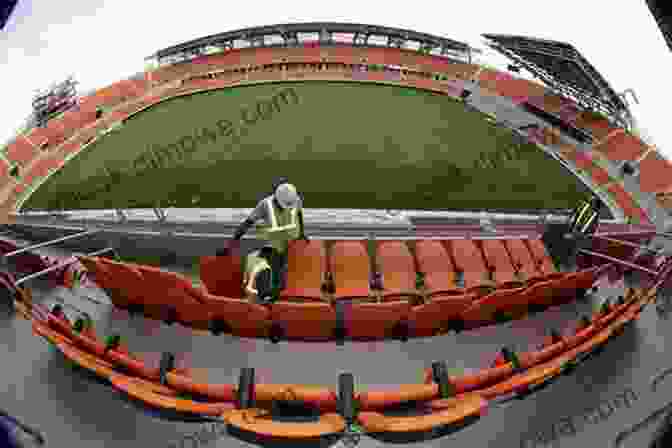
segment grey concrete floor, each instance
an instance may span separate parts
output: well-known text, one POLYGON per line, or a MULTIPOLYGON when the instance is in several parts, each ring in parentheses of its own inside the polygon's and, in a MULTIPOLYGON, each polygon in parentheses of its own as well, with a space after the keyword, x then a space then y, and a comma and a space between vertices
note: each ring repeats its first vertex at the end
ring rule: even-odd
MULTIPOLYGON (((51 290, 40 284, 35 285, 36 300, 48 303, 61 298, 93 316, 100 335, 120 332, 127 340, 131 349, 156 363, 162 351, 173 351, 189 365, 204 369, 198 371, 208 383, 236 382, 239 369, 248 366, 256 369, 263 382, 335 385, 339 372, 354 373, 357 389, 392 388, 401 383, 421 382, 421 370, 435 360, 446 360, 449 366, 458 370, 480 369, 490 363, 503 344, 525 350, 537 345, 548 328, 572 328, 579 315, 587 312, 606 296, 614 296, 621 291, 620 285, 604 283, 597 295, 582 303, 568 304, 527 319, 465 333, 406 342, 350 343, 340 348, 332 344, 282 343, 274 345, 266 341, 196 334, 178 325, 168 327, 139 317, 132 318, 80 297, 88 294, 104 304, 107 299, 102 291, 88 287, 74 292, 63 289, 51 290)), ((670 334, 670 324, 649 307, 638 322, 618 338, 610 341, 602 354, 583 363, 573 375, 561 378, 548 388, 525 400, 488 408, 487 414, 474 425, 440 439, 401 446, 538 447, 611 446, 618 433, 672 400, 672 379, 661 382, 657 391, 651 391, 650 380, 658 371, 672 366, 665 340, 670 334), (566 434, 569 417, 576 432, 543 443, 554 431, 566 434), (618 396, 631 389, 627 406, 618 396)), ((50 447, 236 447, 253 446, 226 435, 213 434, 210 424, 164 421, 146 414, 127 402, 114 390, 70 369, 64 362, 61 355, 32 333, 30 323, 4 311, 0 316, 1 396, 2 407, 43 431, 50 447), (196 433, 204 439, 199 445, 192 439, 196 433)), ((655 423, 625 439, 624 447, 643 447, 655 428, 655 423)), ((363 448, 383 447, 388 444, 363 436, 359 446, 363 448)))

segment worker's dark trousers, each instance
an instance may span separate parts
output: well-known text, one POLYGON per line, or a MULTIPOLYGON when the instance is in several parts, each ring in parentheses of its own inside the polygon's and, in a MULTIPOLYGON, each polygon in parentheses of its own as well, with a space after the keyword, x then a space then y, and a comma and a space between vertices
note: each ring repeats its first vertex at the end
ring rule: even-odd
POLYGON ((274 250, 270 261, 272 272, 277 273, 279 277, 279 290, 281 291, 286 288, 287 272, 288 261, 286 251, 285 253, 281 253, 276 250, 274 250))

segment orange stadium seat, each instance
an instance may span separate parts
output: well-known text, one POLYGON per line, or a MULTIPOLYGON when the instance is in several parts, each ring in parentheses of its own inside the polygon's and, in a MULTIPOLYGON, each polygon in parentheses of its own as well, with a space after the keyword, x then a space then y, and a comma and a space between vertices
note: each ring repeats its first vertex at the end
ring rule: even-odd
POLYGON ((529 288, 522 287, 516 288, 498 289, 486 295, 475 300, 470 307, 465 310, 461 313, 461 317, 464 322, 466 328, 473 328, 494 322, 497 317, 497 313, 512 313, 517 316, 521 311, 525 311, 529 302, 529 296, 524 293, 529 288))
POLYGON ((614 183, 608 187, 607 191, 613 194, 617 203, 623 210, 626 215, 631 217, 639 223, 645 223, 649 222, 647 215, 635 202, 629 193, 625 191, 621 185, 614 183))
POLYGON ((140 299, 136 296, 137 292, 128 291, 120 285, 119 279, 115 276, 107 264, 101 261, 101 258, 97 258, 79 257, 80 260, 89 271, 92 267, 95 281, 106 293, 115 306, 125 309, 138 304, 140 299))
POLYGON ((135 265, 131 267, 138 270, 143 280, 142 292, 144 299, 144 307, 149 315, 156 318, 170 320, 175 319, 185 322, 193 323, 200 328, 207 325, 207 314, 203 303, 205 302, 199 290, 193 287, 189 280, 178 274, 149 266, 135 265))
POLYGON ((10 167, 9 163, 4 159, 0 159, 0 182, 2 182, 2 184, 0 184, 4 186, 4 182, 6 182, 9 175, 10 167))
POLYGON ((528 240, 523 240, 527 246, 533 259, 536 261, 537 268, 542 275, 545 275, 557 273, 558 271, 549 255, 543 242, 539 239, 526 239, 528 240))
POLYGON ((453 321, 461 319, 461 314, 472 304, 476 297, 474 294, 461 294, 463 295, 437 296, 432 298, 429 302, 413 307, 409 316, 409 332, 416 337, 430 337, 447 331, 450 327, 453 321))
POLYGON ((131 306, 142 306, 142 309, 150 316, 159 319, 164 318, 164 307, 166 302, 161 300, 164 296, 161 290, 153 290, 152 294, 148 295, 146 290, 147 282, 136 268, 125 263, 117 262, 104 258, 98 258, 97 261, 106 267, 109 273, 112 284, 115 291, 122 291, 125 299, 129 302, 131 306))
POLYGON ((600 185, 605 185, 612 181, 608 171, 601 167, 597 166, 593 166, 590 171, 591 175, 591 178, 595 184, 600 185))
POLYGON ((406 331, 399 326, 407 326, 409 316, 411 313, 411 306, 408 301, 394 301, 396 302, 376 303, 348 303, 344 304, 345 310, 345 331, 347 336, 354 340, 381 339, 401 336, 398 331, 402 331, 407 336, 406 331))
POLYGON ((648 148, 639 138, 626 132, 615 133, 615 134, 607 140, 596 145, 593 148, 606 156, 609 160, 616 161, 632 161, 636 160, 644 154, 648 148))
POLYGON ((333 307, 326 303, 301 303, 281 302, 279 301, 272 304, 270 308, 270 315, 274 327, 276 326, 281 331, 279 335, 281 339, 318 340, 330 340, 334 338, 336 326, 336 313, 333 307))
POLYGON ((345 64, 356 64, 360 62, 356 55, 353 47, 347 46, 337 46, 328 48, 329 60, 339 62, 345 64))
POLYGON ((672 184, 672 163, 671 163, 655 151, 651 151, 641 162, 640 167, 640 173, 639 180, 641 191, 645 193, 651 193, 667 191, 672 184))
POLYGON ((295 298, 320 300, 322 296, 322 286, 325 273, 327 269, 327 263, 326 252, 322 241, 318 240, 305 241, 297 240, 290 243, 288 251, 288 265, 286 289, 282 291, 281 297, 286 298, 295 298))
POLYGON ((371 268, 368 254, 362 242, 358 241, 338 241, 333 244, 331 252, 330 263, 335 285, 335 299, 360 298, 370 297, 370 286, 371 268))
POLYGON ((429 297, 440 294, 445 295, 455 294, 460 295, 464 293, 463 289, 457 287, 456 280, 456 274, 450 254, 446 250, 445 246, 439 241, 435 240, 417 240, 415 247, 415 252, 418 269, 424 276, 425 291, 429 297))
POLYGON ((530 97, 528 101, 531 104, 547 112, 555 115, 562 119, 566 124, 575 124, 580 112, 580 110, 574 102, 567 98, 551 93, 541 86, 542 90, 535 95, 530 97))
POLYGON ((457 239, 449 241, 445 241, 446 248, 451 247, 453 257, 457 269, 462 273, 464 286, 467 291, 476 291, 485 292, 482 290, 494 287, 494 283, 490 278, 490 274, 484 260, 480 250, 473 240, 465 239, 457 239))
POLYGON ((270 311, 265 307, 245 300, 226 298, 215 296, 202 292, 202 296, 206 301, 205 305, 208 309, 211 320, 223 322, 226 332, 241 337, 267 337, 271 322, 270 319, 270 311))
POLYGON ((481 242, 485 258, 488 266, 492 269, 497 287, 509 288, 513 288, 521 286, 522 282, 518 276, 503 241, 499 240, 482 240, 481 242))
POLYGON ((523 79, 517 79, 506 73, 488 69, 485 69, 480 72, 478 80, 479 84, 489 90, 517 101, 524 101, 531 97, 543 95, 544 90, 542 86, 523 79))
POLYGON ((576 116, 576 127, 588 130, 593 136, 595 142, 601 141, 617 128, 612 127, 606 119, 589 112, 582 112, 576 116))
POLYGON ((60 118, 55 118, 48 121, 45 130, 48 135, 48 147, 51 149, 56 148, 64 142, 69 134, 62 121, 60 118))
POLYGON ((416 295, 416 276, 414 259, 410 251, 405 243, 401 241, 379 241, 377 244, 377 258, 378 270, 382 275, 383 289, 382 296, 387 300, 402 297, 406 298, 410 295, 416 295))
POLYGON ((520 239, 512 239, 508 240, 504 240, 504 245, 505 244, 511 257, 513 266, 524 281, 535 281, 541 277, 533 258, 524 242, 520 239))
POLYGON ((208 293, 218 296, 237 298, 241 298, 244 296, 243 287, 243 269, 241 263, 241 256, 238 254, 230 256, 208 256, 200 258, 200 275, 201 281, 208 293))
POLYGON ((38 153, 36 149, 31 145, 29 141, 22 137, 18 137, 8 145, 6 151, 6 155, 10 162, 17 163, 24 165, 31 161, 38 153))

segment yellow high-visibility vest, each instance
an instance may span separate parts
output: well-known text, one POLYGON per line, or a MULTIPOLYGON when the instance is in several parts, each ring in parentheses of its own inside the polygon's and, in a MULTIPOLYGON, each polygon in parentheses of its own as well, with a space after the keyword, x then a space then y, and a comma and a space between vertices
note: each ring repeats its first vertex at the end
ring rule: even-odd
POLYGON ((298 208, 278 209, 274 206, 272 196, 264 200, 267 206, 271 224, 270 226, 265 223, 257 225, 256 230, 258 238, 266 240, 280 253, 286 252, 290 240, 298 239, 300 235, 300 230, 298 220, 298 208), (292 226, 284 231, 272 232, 275 229, 287 226, 292 226))

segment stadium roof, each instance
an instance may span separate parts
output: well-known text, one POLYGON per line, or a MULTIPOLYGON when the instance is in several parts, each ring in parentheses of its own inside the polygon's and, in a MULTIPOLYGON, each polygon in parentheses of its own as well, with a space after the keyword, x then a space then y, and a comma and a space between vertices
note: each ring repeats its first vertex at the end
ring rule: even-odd
POLYGON ((668 47, 672 50, 672 5, 669 0, 647 0, 647 4, 659 27, 667 43, 668 47))
POLYGON ((10 17, 14 10, 19 0, 5 0, 0 2, 0 30, 3 30, 10 17))
POLYGON ((207 46, 227 45, 236 40, 252 40, 270 35, 280 35, 284 38, 286 43, 291 42, 297 33, 319 33, 323 31, 330 33, 353 33, 361 36, 378 35, 387 36, 391 39, 410 40, 417 41, 429 48, 438 48, 460 52, 468 52, 472 50, 469 44, 445 38, 409 30, 373 25, 346 23, 320 22, 310 23, 282 24, 248 28, 207 36, 160 50, 153 57, 162 58, 181 53, 197 51, 207 46))
POLYGON ((600 74, 575 47, 568 43, 525 37, 508 35, 484 34, 490 47, 506 56, 517 64, 524 68, 550 87, 573 99, 589 108, 600 110, 614 117, 620 117, 622 113, 628 111, 628 106, 600 74))

